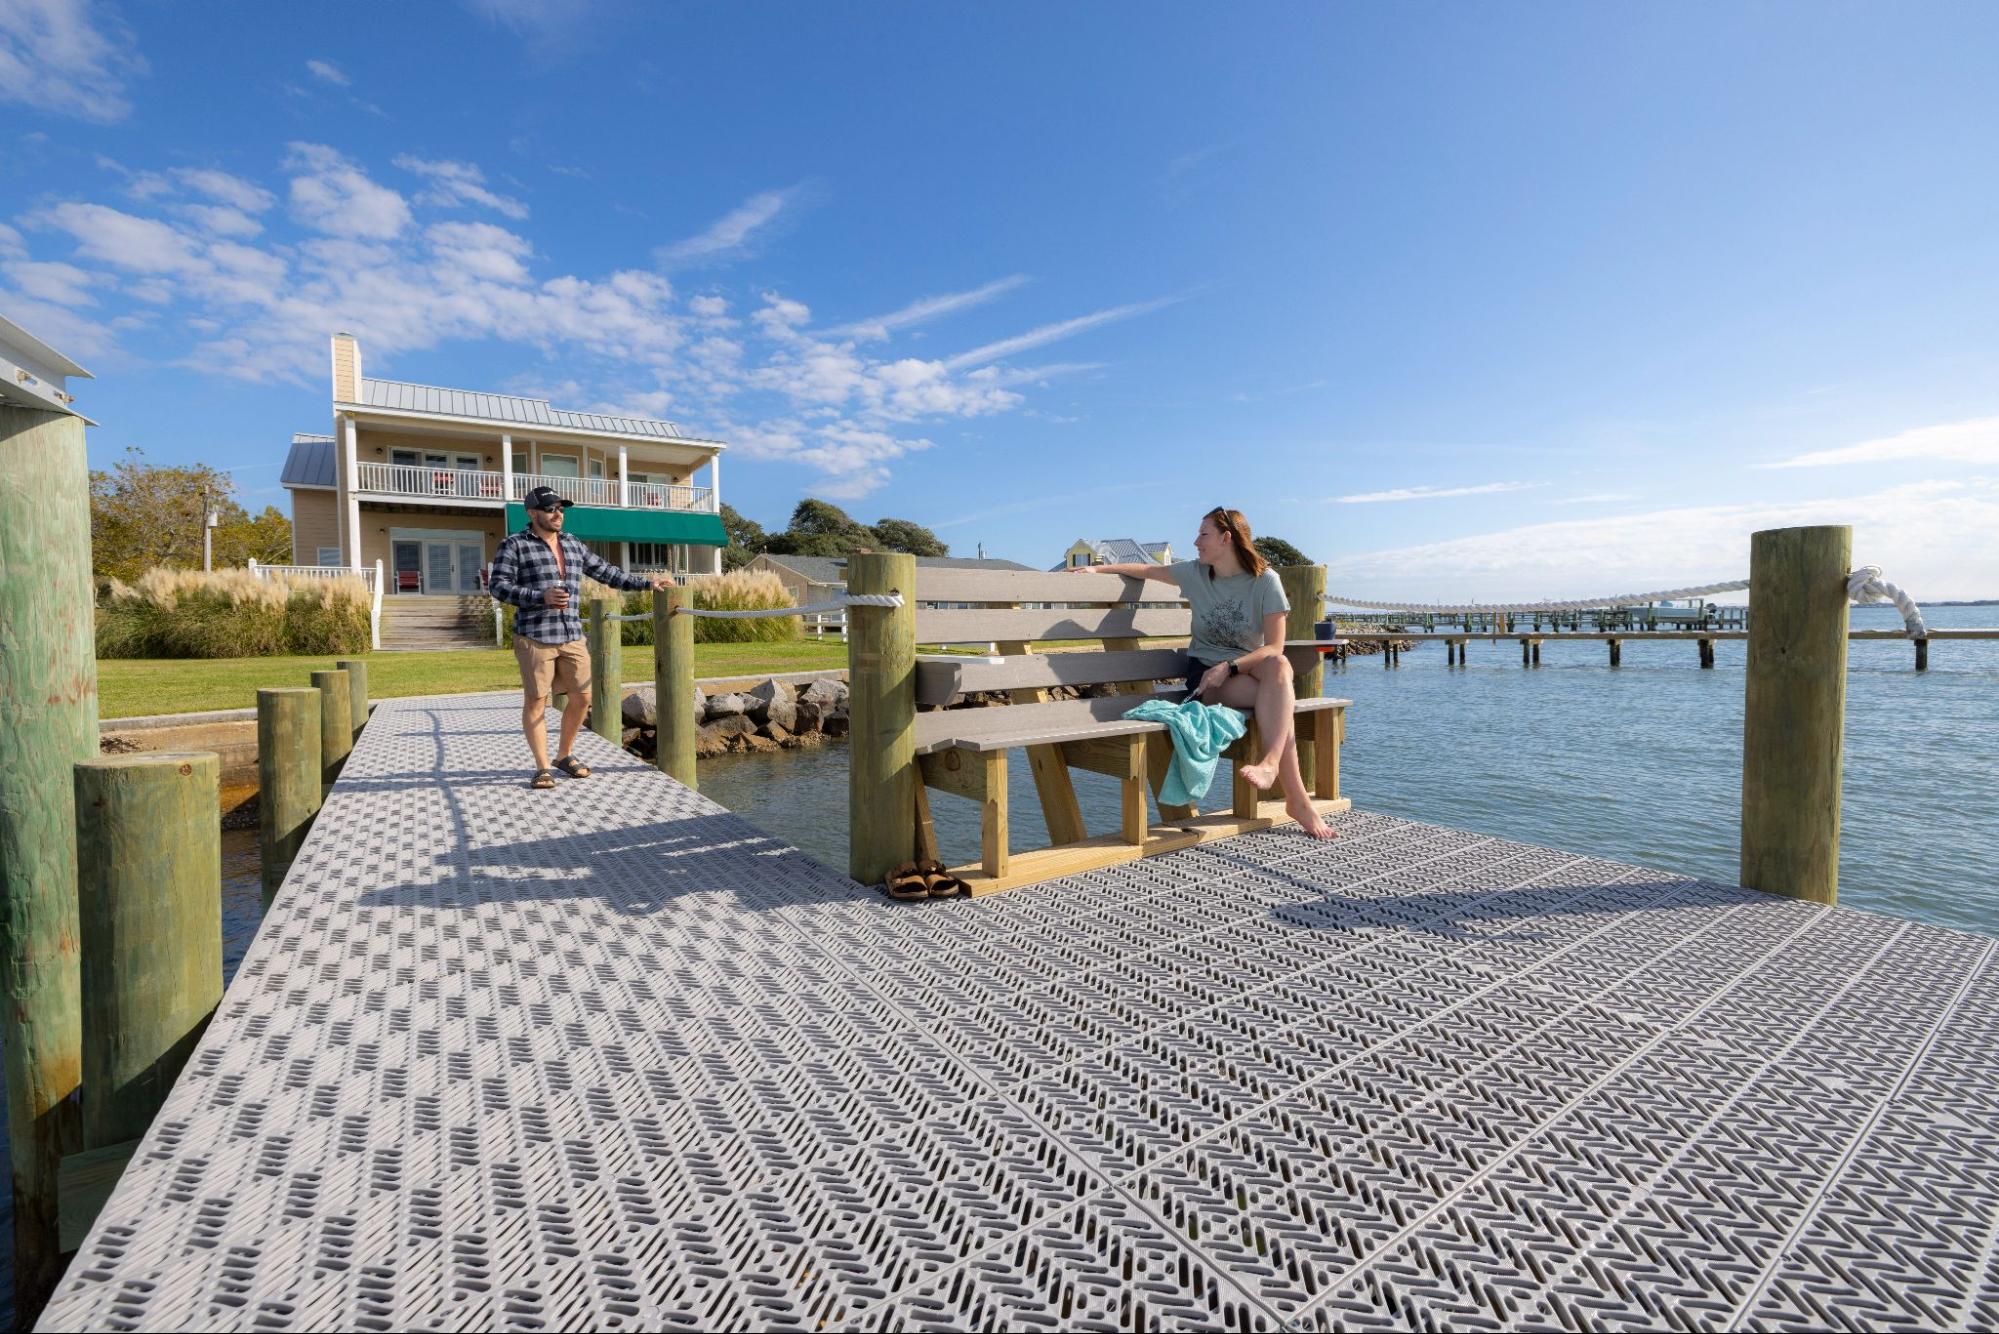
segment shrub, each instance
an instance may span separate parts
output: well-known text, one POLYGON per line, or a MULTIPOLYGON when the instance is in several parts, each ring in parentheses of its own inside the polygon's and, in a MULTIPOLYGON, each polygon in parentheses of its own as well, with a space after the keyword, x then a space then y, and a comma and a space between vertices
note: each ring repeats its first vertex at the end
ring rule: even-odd
POLYGON ((101 658, 217 658, 362 652, 370 648, 370 594, 360 578, 328 580, 254 576, 246 570, 203 572, 153 568, 129 586, 115 581, 97 611, 97 655, 101 658))
MULTIPOLYGON (((687 583, 697 609, 746 610, 791 607, 795 602, 776 575, 768 571, 737 570, 718 576, 696 576, 687 583)), ((744 619, 696 618, 693 633, 696 642, 783 642, 797 640, 802 632, 796 616, 744 619)), ((653 595, 647 591, 621 594, 593 581, 586 581, 585 597, 619 598, 620 614, 650 613, 653 595)), ((652 644, 653 628, 649 618, 623 623, 623 644, 652 644)))

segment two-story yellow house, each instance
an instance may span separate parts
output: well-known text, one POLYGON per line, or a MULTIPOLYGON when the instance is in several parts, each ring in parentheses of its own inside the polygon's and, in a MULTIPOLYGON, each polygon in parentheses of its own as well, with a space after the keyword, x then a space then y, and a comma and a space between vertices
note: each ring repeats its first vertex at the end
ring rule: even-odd
POLYGON ((291 494, 295 564, 371 570, 381 561, 385 596, 460 595, 482 592, 487 567, 505 534, 527 526, 521 499, 532 488, 547 484, 574 502, 564 526, 607 559, 628 569, 719 574, 726 537, 719 516, 719 459, 724 443, 690 436, 668 421, 557 410, 544 400, 365 378, 357 340, 343 332, 332 337, 332 436, 295 435, 281 480, 291 494))

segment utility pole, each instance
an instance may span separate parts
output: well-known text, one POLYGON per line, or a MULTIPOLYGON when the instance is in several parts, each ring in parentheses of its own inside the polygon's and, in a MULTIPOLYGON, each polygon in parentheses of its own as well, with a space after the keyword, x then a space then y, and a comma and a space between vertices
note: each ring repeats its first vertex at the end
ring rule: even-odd
POLYGON ((216 514, 210 503, 207 490, 204 486, 201 492, 202 515, 203 561, 204 572, 212 572, 212 531, 215 525, 216 514))

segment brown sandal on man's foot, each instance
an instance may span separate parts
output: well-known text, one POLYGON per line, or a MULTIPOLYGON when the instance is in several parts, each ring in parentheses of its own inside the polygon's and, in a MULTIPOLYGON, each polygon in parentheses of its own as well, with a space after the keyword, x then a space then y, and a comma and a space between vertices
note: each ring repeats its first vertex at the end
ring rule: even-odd
POLYGON ((560 770, 568 776, 575 779, 588 778, 591 774, 591 770, 573 755, 569 755, 560 758, 556 761, 554 767, 560 770))
POLYGON ((536 771, 529 785, 532 789, 541 790, 552 790, 556 785, 551 770, 544 768, 536 771))
POLYGON ((915 862, 905 862, 892 869, 884 879, 883 888, 888 897, 900 901, 917 901, 929 898, 929 887, 926 879, 915 862))
POLYGON ((969 892, 969 886, 962 880, 952 875, 944 864, 934 859, 925 859, 916 863, 916 870, 924 877, 927 887, 927 897, 934 899, 947 899, 969 892))

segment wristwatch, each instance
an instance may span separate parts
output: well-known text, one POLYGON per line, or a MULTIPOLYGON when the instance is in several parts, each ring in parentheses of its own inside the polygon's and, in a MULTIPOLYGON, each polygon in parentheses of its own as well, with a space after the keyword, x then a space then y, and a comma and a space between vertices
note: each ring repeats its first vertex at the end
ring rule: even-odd
POLYGON ((1228 667, 1228 675, 1232 678, 1238 674, 1239 669, 1236 661, 1230 660, 1227 665, 1228 667))

